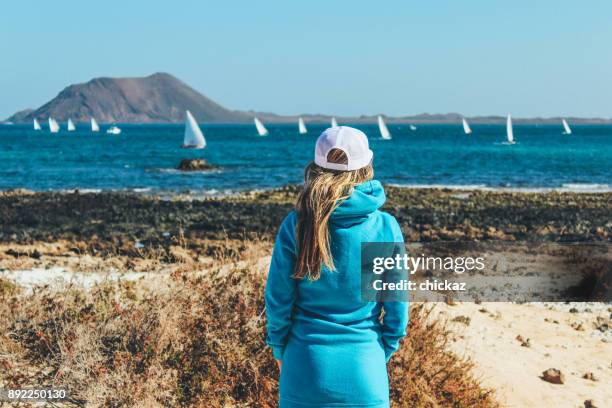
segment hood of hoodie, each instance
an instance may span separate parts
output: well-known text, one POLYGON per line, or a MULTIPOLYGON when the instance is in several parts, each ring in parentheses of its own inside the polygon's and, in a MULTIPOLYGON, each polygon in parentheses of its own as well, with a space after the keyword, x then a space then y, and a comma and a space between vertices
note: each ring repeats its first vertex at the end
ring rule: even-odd
POLYGON ((386 200, 385 192, 381 183, 377 180, 370 180, 354 187, 354 189, 350 197, 340 203, 332 213, 330 219, 334 223, 351 222, 357 222, 361 219, 366 218, 372 213, 382 207, 386 200))

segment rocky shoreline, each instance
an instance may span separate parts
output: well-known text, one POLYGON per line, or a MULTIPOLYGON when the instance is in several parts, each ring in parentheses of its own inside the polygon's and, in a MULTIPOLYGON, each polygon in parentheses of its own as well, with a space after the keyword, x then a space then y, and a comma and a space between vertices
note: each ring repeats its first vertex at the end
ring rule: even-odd
MULTIPOLYGON (((234 259, 244 251, 245 243, 255 241, 270 247, 282 219, 293 209, 299 186, 287 186, 279 189, 247 192, 223 197, 196 198, 184 195, 165 197, 125 192, 73 193, 12 191, 0 193, 0 269, 12 270, 57 267, 80 271, 92 271, 112 269, 120 271, 155 271, 180 264, 209 264, 212 259, 234 259)), ((612 193, 583 194, 571 193, 518 193, 399 188, 386 186, 388 201, 383 209, 396 216, 402 227, 406 241, 415 245, 426 244, 433 252, 438 242, 449 251, 448 242, 468 245, 473 251, 478 244, 481 251, 496 250, 532 254, 537 244, 579 243, 585 248, 594 244, 609 244, 612 231, 612 193)), ((571 249, 566 251, 570 267, 589 254, 587 249, 578 258, 571 249)), ((535 251, 541 253, 559 250, 550 246, 535 251)))
MULTIPOLYGON (((171 200, 134 193, 111 192, 91 193, 27 192, 21 191, 0 193, 0 243, 25 243, 60 240, 88 242, 91 250, 102 250, 102 243, 112 244, 119 250, 127 250, 130 244, 152 245, 165 247, 180 233, 186 238, 203 239, 273 237, 280 222, 293 206, 300 187, 289 186, 278 189, 196 200, 181 195, 171 200)), ((412 242, 428 242, 442 240, 470 240, 537 241, 560 242, 610 242, 612 231, 612 193, 579 194, 575 193, 519 193, 402 188, 386 186, 388 200, 383 209, 397 217, 408 240, 412 242)))

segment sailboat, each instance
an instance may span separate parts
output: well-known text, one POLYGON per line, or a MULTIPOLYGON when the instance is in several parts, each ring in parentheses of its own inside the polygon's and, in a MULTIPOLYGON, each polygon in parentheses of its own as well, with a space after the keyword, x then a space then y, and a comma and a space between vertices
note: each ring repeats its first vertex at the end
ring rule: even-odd
POLYGON ((33 120, 33 126, 34 130, 38 131, 42 129, 37 119, 35 117, 33 120))
POLYGON ((188 109, 186 112, 186 119, 185 126, 184 139, 182 147, 185 148, 202 149, 206 147, 206 142, 203 134, 195 119, 188 109))
POLYGON ((74 131, 76 130, 75 126, 71 119, 69 117, 67 124, 67 129, 69 132, 74 131))
POLYGON ((267 136, 269 132, 268 131, 263 124, 258 118, 254 118, 254 122, 259 136, 267 136))
POLYGON ((391 136, 389 131, 381 115, 379 115, 378 118, 378 125, 381 136, 383 139, 387 140, 391 139, 391 136))
POLYGON ((56 120, 50 117, 48 120, 50 132, 52 133, 56 133, 59 132, 59 128, 60 129, 58 124, 56 120))
POLYGON ((121 133, 121 129, 117 126, 116 125, 112 125, 109 129, 108 128, 106 134, 118 135, 121 133))
POLYGON ((91 117, 90 119, 91 125, 91 131, 94 132, 99 132, 100 130, 99 126, 95 118, 91 117))
POLYGON ((507 132, 507 143, 510 144, 515 144, 513 134, 513 129, 511 115, 509 114, 508 113, 507 120, 506 128, 507 132))
POLYGON ((571 135, 572 133, 572 131, 567 122, 565 119, 562 119, 562 123, 564 128, 564 130, 563 134, 567 135, 571 135))
POLYGON ((305 125, 304 121, 300 116, 298 122, 299 134, 305 134, 307 133, 307 129, 305 125))
POLYGON ((412 131, 416 131, 417 129, 417 127, 415 125, 411 124, 409 125, 411 126, 409 126, 412 131))
POLYGON ((466 119, 464 117, 462 120, 463 125, 464 133, 468 135, 472 133, 472 131, 466 119))
POLYGON ((332 117, 331 120, 331 127, 338 127, 338 124, 335 117, 332 117))

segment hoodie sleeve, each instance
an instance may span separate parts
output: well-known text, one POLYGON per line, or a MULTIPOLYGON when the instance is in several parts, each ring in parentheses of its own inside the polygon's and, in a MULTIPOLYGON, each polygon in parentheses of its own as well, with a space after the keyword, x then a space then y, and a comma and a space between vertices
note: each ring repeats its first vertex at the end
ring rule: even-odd
POLYGON ((296 281, 292 278, 296 256, 296 239, 295 235, 296 215, 293 211, 284 220, 277 235, 273 252, 265 290, 265 299, 267 322, 267 334, 266 343, 272 348, 275 359, 281 360, 292 323, 292 314, 296 293, 296 281))
MULTIPOLYGON (((393 354, 399 347, 401 339, 406 336, 406 329, 409 322, 409 302, 407 297, 405 301, 396 300, 383 302, 384 315, 383 319, 382 336, 385 352, 386 361, 388 362, 393 354)), ((402 244, 397 247, 397 253, 403 255, 406 251, 402 234, 401 229, 397 221, 393 218, 392 226, 393 232, 393 242, 402 244)))

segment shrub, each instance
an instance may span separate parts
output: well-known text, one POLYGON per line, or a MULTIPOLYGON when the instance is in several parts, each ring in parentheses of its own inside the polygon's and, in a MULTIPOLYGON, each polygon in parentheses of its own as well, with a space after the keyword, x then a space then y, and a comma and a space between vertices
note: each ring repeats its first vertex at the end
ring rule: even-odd
MULTIPOLYGON (((264 343, 266 325, 263 298, 265 279, 260 260, 264 254, 259 250, 244 251, 242 260, 201 273, 186 269, 174 273, 170 279, 139 285, 120 283, 107 283, 88 290, 67 287, 60 291, 40 289, 28 294, 11 293, 0 309, 0 355, 8 355, 12 360, 2 386, 62 385, 70 390, 72 403, 78 406, 99 407, 173 407, 273 407, 277 405, 278 372, 270 351, 264 343), (23 375, 20 370, 25 365, 37 375, 23 375), (19 352, 8 344, 19 345, 19 352)), ((471 365, 445 350, 447 335, 443 324, 430 318, 430 310, 420 304, 412 307, 409 335, 389 366, 393 407, 438 407, 497 406, 490 393, 482 389, 469 372, 471 365)))

